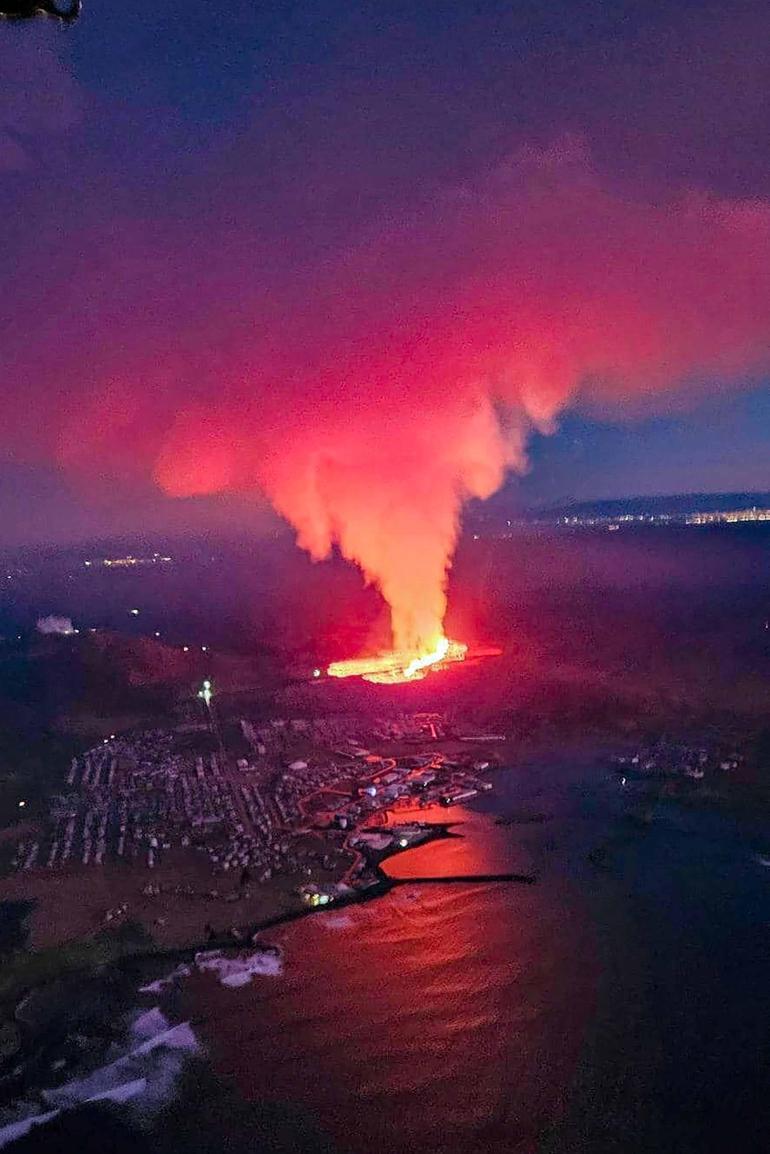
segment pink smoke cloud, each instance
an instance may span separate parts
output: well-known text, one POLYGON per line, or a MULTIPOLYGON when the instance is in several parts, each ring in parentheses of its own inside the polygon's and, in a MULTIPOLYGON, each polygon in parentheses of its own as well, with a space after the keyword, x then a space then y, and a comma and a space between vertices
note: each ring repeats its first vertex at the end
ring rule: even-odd
POLYGON ((157 460, 156 477, 167 493, 182 495, 227 489, 263 491, 297 530, 299 544, 320 558, 335 545, 380 589, 391 607, 395 641, 405 648, 426 648, 439 635, 446 605, 445 587, 464 500, 491 495, 511 468, 524 469, 527 429, 549 430, 566 406, 578 402, 618 414, 687 403, 707 391, 744 384, 770 368, 770 203, 726 201, 696 193, 659 202, 632 200, 599 180, 580 141, 567 138, 545 151, 526 149, 476 187, 456 189, 428 211, 372 237, 335 266, 306 279, 294 313, 272 319, 269 332, 254 314, 255 340, 248 357, 204 406, 186 406, 178 413, 157 460))

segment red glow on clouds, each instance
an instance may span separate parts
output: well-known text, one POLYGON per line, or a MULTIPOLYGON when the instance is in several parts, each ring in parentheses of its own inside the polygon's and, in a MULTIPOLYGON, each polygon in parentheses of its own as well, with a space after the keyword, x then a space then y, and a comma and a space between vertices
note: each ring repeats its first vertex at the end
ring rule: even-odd
POLYGON ((181 403, 157 459, 154 475, 167 493, 180 496, 224 490, 261 491, 296 529, 298 542, 315 558, 326 557, 335 544, 381 592, 391 609, 394 647, 413 654, 429 653, 443 636, 446 586, 464 500, 488 496, 500 486, 508 470, 525 468, 528 431, 551 429, 566 406, 577 403, 617 415, 691 404, 704 392, 744 384, 770 367, 770 203, 726 201, 698 194, 657 202, 628 199, 599 181, 580 143, 568 139, 545 151, 525 150, 477 187, 456 189, 428 212, 381 233, 331 267, 303 273, 283 313, 273 305, 263 322, 255 306, 251 349, 218 379, 204 403, 181 403))

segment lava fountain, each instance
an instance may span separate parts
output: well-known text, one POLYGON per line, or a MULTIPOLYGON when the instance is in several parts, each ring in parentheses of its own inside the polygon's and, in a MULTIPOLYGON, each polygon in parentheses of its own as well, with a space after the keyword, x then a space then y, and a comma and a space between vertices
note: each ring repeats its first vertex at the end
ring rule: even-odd
POLYGON ((327 675, 340 678, 357 677, 376 684, 395 684, 412 682, 423 679, 430 672, 441 670, 450 664, 466 660, 467 645, 441 637, 433 649, 422 654, 406 650, 394 650, 374 656, 334 662, 327 667, 327 675))

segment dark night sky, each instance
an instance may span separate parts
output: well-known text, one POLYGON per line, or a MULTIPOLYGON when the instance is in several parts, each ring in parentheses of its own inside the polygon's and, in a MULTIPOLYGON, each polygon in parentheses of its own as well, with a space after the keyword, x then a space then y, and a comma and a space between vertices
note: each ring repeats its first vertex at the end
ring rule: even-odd
MULTIPOLYGON (((327 272, 405 220, 420 221, 455 191, 485 180, 510 158, 569 138, 590 157, 591 178, 625 207, 644 204, 647 216, 672 200, 705 195, 762 215, 770 198, 770 18, 766 3, 642 2, 452 3, 202 3, 178 0, 116 4, 88 0, 76 26, 0 26, 0 277, 3 287, 0 339, 5 435, 0 437, 0 522, 5 541, 58 539, 146 526, 174 529, 240 522, 249 503, 226 497, 171 501, 152 484, 153 465, 167 429, 189 397, 204 406, 220 389, 220 380, 247 376, 261 359, 271 370, 260 394, 291 409, 315 352, 275 374, 296 319, 304 328, 297 341, 310 350, 339 284, 332 272, 326 297, 314 291, 327 272), (255 315, 261 320, 258 356, 250 342, 255 315)), ((675 401, 655 390, 641 402, 606 404, 573 387, 550 436, 533 435, 530 472, 516 485, 529 503, 641 493, 769 488, 770 394, 764 384, 768 359, 749 370, 740 357, 718 369, 706 389, 678 382, 675 401)), ((767 280, 750 272, 740 294, 753 348, 770 346, 767 318, 767 280)), ((740 255, 723 266, 742 279, 740 255)), ((266 515, 257 509, 247 519, 259 526, 266 515)), ((700 362, 688 346, 695 377, 700 362)))

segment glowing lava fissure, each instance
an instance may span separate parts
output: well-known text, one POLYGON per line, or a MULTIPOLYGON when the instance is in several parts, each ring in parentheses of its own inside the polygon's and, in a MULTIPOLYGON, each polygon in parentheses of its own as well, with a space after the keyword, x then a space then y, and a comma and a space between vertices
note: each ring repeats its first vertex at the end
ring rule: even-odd
POLYGON ((442 636, 432 650, 422 654, 412 651, 395 650, 370 657, 334 662, 327 667, 327 675, 339 678, 358 677, 375 684, 394 684, 407 683, 423 679, 430 672, 441 670, 449 664, 465 660, 468 646, 442 636))

